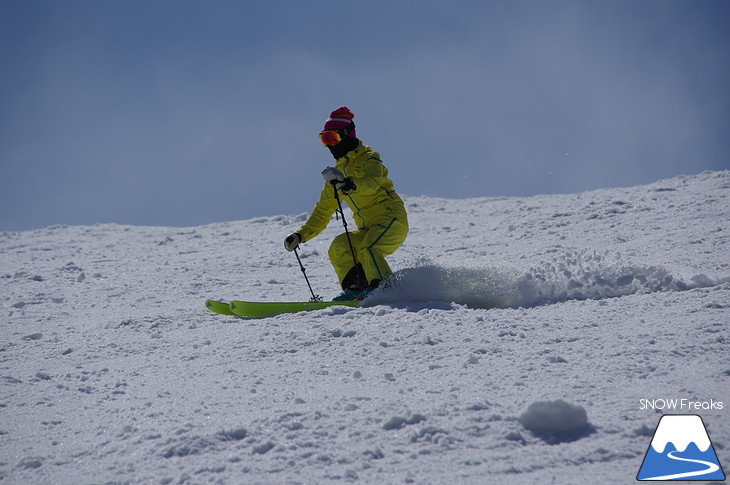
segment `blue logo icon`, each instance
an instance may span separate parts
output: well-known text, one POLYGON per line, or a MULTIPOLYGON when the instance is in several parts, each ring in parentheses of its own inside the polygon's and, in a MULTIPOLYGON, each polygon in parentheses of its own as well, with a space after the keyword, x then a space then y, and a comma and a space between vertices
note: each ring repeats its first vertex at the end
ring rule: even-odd
POLYGON ((646 480, 659 481, 681 480, 724 481, 725 476, 701 417, 697 415, 665 415, 661 418, 637 476, 637 480, 642 481, 646 480))

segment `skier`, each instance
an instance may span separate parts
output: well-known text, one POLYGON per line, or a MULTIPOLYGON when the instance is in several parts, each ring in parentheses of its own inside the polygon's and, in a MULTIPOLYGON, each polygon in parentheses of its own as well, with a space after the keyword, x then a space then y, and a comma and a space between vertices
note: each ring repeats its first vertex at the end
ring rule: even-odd
POLYGON ((334 190, 353 212, 357 230, 347 233, 340 234, 331 243, 328 254, 344 292, 333 300, 350 300, 361 298, 379 286, 392 272, 385 259, 402 245, 408 233, 407 215, 403 202, 397 194, 379 155, 357 138, 352 112, 344 106, 331 112, 319 135, 321 141, 329 150, 336 161, 335 166, 329 166, 322 172, 325 182, 318 201, 304 225, 295 232, 285 237, 284 246, 289 251, 293 251, 303 242, 311 240, 326 228, 332 215, 339 208, 334 190))

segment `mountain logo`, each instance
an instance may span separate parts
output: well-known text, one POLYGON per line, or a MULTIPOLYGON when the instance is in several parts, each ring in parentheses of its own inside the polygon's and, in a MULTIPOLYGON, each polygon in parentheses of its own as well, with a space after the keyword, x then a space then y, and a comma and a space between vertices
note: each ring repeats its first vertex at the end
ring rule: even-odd
POLYGON ((722 481, 726 478, 709 437, 702 419, 699 415, 663 415, 660 420, 636 478, 640 481, 650 480, 655 481, 686 480, 722 481))

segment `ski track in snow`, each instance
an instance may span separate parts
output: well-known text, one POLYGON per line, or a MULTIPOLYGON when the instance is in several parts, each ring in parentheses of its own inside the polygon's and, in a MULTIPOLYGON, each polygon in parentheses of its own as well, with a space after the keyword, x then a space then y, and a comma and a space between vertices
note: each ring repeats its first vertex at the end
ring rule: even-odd
MULTIPOLYGON (((730 171, 667 179, 646 186, 524 198, 442 199, 406 196, 412 230, 405 245, 389 259, 397 272, 393 289, 376 292, 363 308, 340 308, 250 321, 208 313, 204 299, 307 300, 308 290, 294 257, 281 248, 283 237, 301 224, 307 214, 268 217, 189 228, 120 226, 56 226, 40 230, 0 234, 0 480, 4 483, 389 483, 633 483, 659 414, 639 408, 639 399, 676 397, 730 403, 727 343, 730 338, 730 171), (552 439, 524 423, 540 422, 536 408, 552 414, 552 439), (569 428, 577 416, 584 421, 577 431, 569 428)), ((334 219, 323 235, 303 246, 301 257, 315 291, 330 299, 338 287, 326 256, 329 242, 342 228, 334 219)), ((701 411, 716 444, 730 439, 727 409, 701 411)), ((729 447, 716 447, 721 464, 730 462, 729 447)))

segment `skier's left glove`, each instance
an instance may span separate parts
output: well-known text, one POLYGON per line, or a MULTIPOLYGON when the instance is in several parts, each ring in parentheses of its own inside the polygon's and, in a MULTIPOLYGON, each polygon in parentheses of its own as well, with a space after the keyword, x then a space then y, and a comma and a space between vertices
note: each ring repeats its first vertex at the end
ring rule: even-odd
POLYGON ((345 178, 341 171, 334 167, 327 167, 322 172, 324 179, 332 184, 345 195, 348 195, 357 188, 353 181, 349 178, 345 178))
POLYGON ((335 183, 335 187, 339 190, 345 195, 349 195, 350 193, 355 191, 358 188, 350 178, 344 178, 346 179, 342 182, 335 183))

